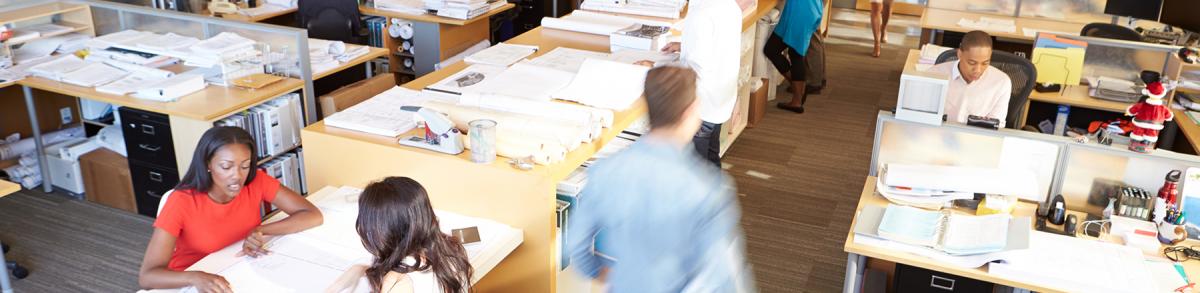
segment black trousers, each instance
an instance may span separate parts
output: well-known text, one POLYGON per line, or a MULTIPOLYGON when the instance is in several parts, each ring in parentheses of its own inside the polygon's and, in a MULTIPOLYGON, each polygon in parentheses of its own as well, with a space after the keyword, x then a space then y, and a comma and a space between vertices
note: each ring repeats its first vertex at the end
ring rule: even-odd
POLYGON ((706 122, 702 122, 701 126, 693 138, 693 144, 700 157, 705 159, 713 163, 719 168, 721 167, 720 158, 720 132, 722 124, 717 124, 706 122))
POLYGON ((764 45, 763 53, 775 67, 778 70, 782 73, 790 72, 791 81, 806 80, 807 70, 805 56, 801 55, 797 50, 789 46, 777 35, 772 33, 764 45), (786 57, 784 52, 786 50, 786 57))

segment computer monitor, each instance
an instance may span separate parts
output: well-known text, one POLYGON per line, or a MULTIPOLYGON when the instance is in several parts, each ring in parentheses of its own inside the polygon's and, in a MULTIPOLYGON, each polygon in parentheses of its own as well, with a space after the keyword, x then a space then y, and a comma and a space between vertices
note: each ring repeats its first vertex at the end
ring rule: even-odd
POLYGON ((1162 10, 1163 0, 1108 0, 1105 8, 1104 13, 1111 15, 1131 17, 1136 19, 1156 21, 1159 20, 1160 13, 1162 10))
POLYGON ((1162 12, 1159 22, 1183 29, 1195 33, 1200 33, 1200 15, 1196 14, 1200 11, 1200 1, 1194 0, 1164 0, 1162 12))

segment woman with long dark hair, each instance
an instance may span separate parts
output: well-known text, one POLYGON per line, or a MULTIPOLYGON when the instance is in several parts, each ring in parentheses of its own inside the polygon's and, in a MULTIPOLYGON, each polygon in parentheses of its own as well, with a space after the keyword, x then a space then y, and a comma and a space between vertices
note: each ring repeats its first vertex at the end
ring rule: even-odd
POLYGON ((186 174, 162 206, 154 225, 154 229, 139 272, 139 285, 144 289, 176 288, 193 286, 200 292, 232 292, 228 282, 220 276, 200 271, 184 271, 190 266, 211 253, 244 239, 241 254, 256 257, 268 253, 264 246, 268 236, 295 233, 319 225, 324 221, 321 213, 313 204, 257 168, 252 152, 255 148, 253 139, 244 129, 233 127, 213 127, 202 135, 186 174), (261 224, 261 210, 263 204, 272 204, 288 215, 286 219, 268 224, 261 224))
POLYGON ((406 177, 387 177, 366 187, 360 196, 356 229, 366 250, 375 257, 369 266, 358 266, 352 268, 329 288, 336 292, 356 284, 359 278, 365 274, 372 292, 413 292, 414 288, 434 288, 433 292, 468 292, 473 271, 461 242, 452 236, 441 232, 437 218, 432 208, 425 190, 418 182, 406 177))

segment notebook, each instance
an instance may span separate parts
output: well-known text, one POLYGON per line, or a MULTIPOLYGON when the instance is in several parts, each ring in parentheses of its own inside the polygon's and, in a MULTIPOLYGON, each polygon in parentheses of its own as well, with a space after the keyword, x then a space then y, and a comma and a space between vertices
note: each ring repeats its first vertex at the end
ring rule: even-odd
POLYGON ((925 210, 913 207, 889 204, 884 212, 878 226, 878 236, 882 238, 908 244, 932 247, 952 255, 967 255, 1003 251, 1008 244, 1008 233, 1011 216, 1006 214, 979 216, 952 214, 947 211, 937 211, 925 210))

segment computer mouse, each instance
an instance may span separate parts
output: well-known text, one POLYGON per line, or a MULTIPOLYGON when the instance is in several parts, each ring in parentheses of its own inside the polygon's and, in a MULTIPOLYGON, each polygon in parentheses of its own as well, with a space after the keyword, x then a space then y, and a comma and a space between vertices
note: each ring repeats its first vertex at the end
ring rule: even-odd
POLYGON ((1068 215, 1064 227, 1064 232, 1068 235, 1072 235, 1072 236, 1076 234, 1077 219, 1076 215, 1068 215))

